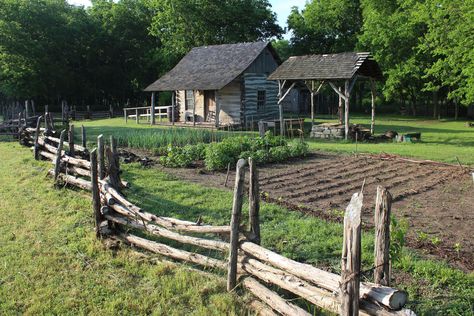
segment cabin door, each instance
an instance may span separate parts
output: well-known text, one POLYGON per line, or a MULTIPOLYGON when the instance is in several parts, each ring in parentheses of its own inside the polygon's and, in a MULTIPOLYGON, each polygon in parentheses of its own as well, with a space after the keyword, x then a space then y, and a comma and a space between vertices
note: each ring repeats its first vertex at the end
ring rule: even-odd
POLYGON ((215 91, 213 90, 205 90, 204 93, 204 117, 206 122, 215 121, 216 109, 215 95, 215 91))

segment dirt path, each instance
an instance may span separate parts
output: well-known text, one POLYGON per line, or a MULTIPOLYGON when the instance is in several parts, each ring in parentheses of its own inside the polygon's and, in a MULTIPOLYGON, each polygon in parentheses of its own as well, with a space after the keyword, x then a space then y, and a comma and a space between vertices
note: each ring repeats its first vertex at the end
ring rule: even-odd
MULTIPOLYGON (((285 206, 293 210, 303 211, 333 221, 342 221, 343 212, 353 193, 360 189, 365 178, 363 221, 366 227, 371 227, 377 185, 383 185, 389 189, 394 199, 393 212, 399 220, 408 222, 409 228, 407 242, 410 247, 418 249, 424 254, 437 256, 466 271, 474 271, 474 243, 472 229, 474 222, 474 186, 470 174, 458 166, 404 161, 397 159, 383 160, 379 157, 364 155, 354 156, 319 153, 305 159, 282 164, 269 165, 260 168, 260 186, 265 199, 285 206)), ((223 188, 226 173, 207 173, 197 169, 163 169, 183 180, 223 188)), ((231 190, 234 175, 231 171, 227 187, 231 190)))

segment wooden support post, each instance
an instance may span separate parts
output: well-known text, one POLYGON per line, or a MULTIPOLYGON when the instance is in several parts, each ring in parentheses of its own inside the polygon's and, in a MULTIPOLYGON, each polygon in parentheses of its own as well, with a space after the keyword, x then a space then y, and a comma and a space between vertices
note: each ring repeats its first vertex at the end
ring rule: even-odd
POLYGON ((128 120, 127 111, 124 107, 123 112, 124 110, 124 116, 125 122, 126 124, 128 120))
POLYGON ((60 135, 60 139, 57 150, 55 160, 54 176, 54 180, 56 181, 60 172, 61 163, 61 159, 62 155, 63 145, 66 133, 66 130, 63 130, 60 135))
POLYGON ((215 124, 216 128, 218 128, 220 124, 220 105, 219 94, 219 90, 215 90, 215 97, 216 109, 215 120, 215 124))
POLYGON ((243 193, 245 174, 245 170, 246 162, 244 159, 240 159, 237 163, 235 180, 234 193, 232 212, 231 223, 230 246, 228 266, 227 286, 227 290, 230 291, 234 289, 237 283, 237 268, 238 250, 239 234, 239 230, 241 219, 241 215, 243 200, 243 193))
POLYGON ((150 117, 150 123, 151 125, 155 125, 155 92, 152 92, 151 96, 151 100, 150 117))
POLYGON ((315 97, 314 90, 314 81, 311 81, 311 90, 310 88, 311 96, 311 128, 313 128, 314 124, 314 95, 315 97))
POLYGON ((139 124, 139 116, 138 109, 135 110, 136 118, 136 123, 139 124))
POLYGON ((95 227, 96 237, 100 239, 100 226, 102 219, 100 198, 98 174, 97 151, 96 149, 93 149, 90 154, 91 170, 92 197, 92 204, 94 213, 95 223, 95 227))
POLYGON ((29 111, 29 103, 27 99, 25 102, 25 120, 27 120, 29 116, 30 112, 29 111))
POLYGON ((374 132, 375 118, 375 95, 376 93, 375 88, 375 84, 374 80, 372 80, 370 81, 371 87, 371 129, 370 129, 372 136, 374 132))
POLYGON ((35 104, 34 100, 31 100, 31 104, 33 115, 34 116, 36 116, 36 111, 35 104))
POLYGON ((120 191, 121 187, 121 182, 119 172, 119 160, 117 150, 117 146, 115 138, 112 135, 110 138, 110 148, 107 148, 106 152, 108 163, 108 173, 111 186, 118 191, 120 191))
MULTIPOLYGON (((343 111, 342 102, 343 100, 341 96, 339 94, 338 97, 338 108, 339 120, 339 124, 342 125, 343 123, 343 111)), ((342 93, 342 89, 340 86, 338 89, 340 93, 342 93)))
POLYGON ((75 155, 74 137, 74 126, 72 123, 69 127, 68 137, 69 149, 69 155, 72 157, 76 156, 75 155))
POLYGON ((104 179, 105 177, 105 150, 103 136, 102 134, 97 137, 97 149, 98 169, 98 176, 100 180, 104 179))
POLYGON ((171 113, 172 125, 175 125, 175 115, 176 99, 176 91, 173 91, 172 94, 172 104, 171 113))
POLYGON ((374 218, 375 234, 374 257, 375 262, 374 277, 374 283, 390 287, 390 254, 389 256, 390 248, 390 221, 392 197, 388 190, 381 186, 377 186, 377 193, 374 218))
POLYGON ((259 217, 260 199, 260 195, 258 177, 258 171, 255 162, 250 156, 248 160, 250 172, 249 187, 249 230, 252 236, 252 241, 257 244, 260 244, 260 226, 259 217))
POLYGON ((196 124, 195 120, 196 120, 195 110, 196 110, 195 94, 195 92, 196 91, 192 90, 193 104, 193 126, 197 125, 196 124))
POLYGON ((345 89, 344 93, 346 97, 345 102, 345 139, 348 140, 349 134, 349 105, 350 97, 349 84, 349 80, 346 80, 345 83, 345 89))
POLYGON ((82 147, 86 148, 86 142, 87 144, 86 135, 86 130, 84 126, 82 124, 81 127, 81 133, 82 137, 81 141, 82 139, 81 145, 82 143, 82 147))
POLYGON ((38 142, 39 140, 40 128, 42 117, 43 116, 39 116, 37 122, 35 134, 34 147, 34 156, 36 160, 38 160, 40 159, 39 150, 39 146, 38 142))
POLYGON ((361 211, 363 200, 363 193, 359 192, 354 194, 346 210, 344 220, 344 234, 342 255, 341 264, 341 273, 340 292, 341 306, 340 315, 347 316, 355 316, 359 314, 360 280, 361 252, 361 211))

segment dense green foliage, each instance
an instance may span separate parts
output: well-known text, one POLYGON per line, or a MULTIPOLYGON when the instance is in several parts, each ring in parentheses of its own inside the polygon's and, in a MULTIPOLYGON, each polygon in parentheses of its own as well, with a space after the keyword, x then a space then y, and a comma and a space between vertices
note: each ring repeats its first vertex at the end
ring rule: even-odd
POLYGON ((282 35, 282 30, 276 23, 276 19, 267 0, 218 1, 214 0, 185 1, 137 0, 95 0, 89 9, 68 4, 65 0, 0 0, 0 100, 33 98, 41 105, 48 104, 52 106, 64 99, 78 106, 89 104, 97 105, 134 103, 145 98, 140 92, 159 76, 169 70, 192 46, 222 43, 263 40, 282 35))
POLYGON ((308 2, 303 10, 294 8, 288 20, 289 27, 293 32, 290 46, 293 53, 326 53, 359 50, 371 51, 380 64, 386 79, 383 88, 385 100, 396 101, 404 108, 409 109, 412 114, 417 115, 419 106, 430 103, 435 117, 439 111, 438 100, 450 103, 468 105, 474 103, 474 39, 472 35, 474 31, 474 0, 420 0, 363 0, 357 1, 335 0, 313 0, 308 2))
POLYGON ((224 138, 221 142, 215 142, 208 144, 187 145, 182 147, 170 145, 165 155, 160 158, 160 162, 167 167, 189 167, 197 160, 204 160, 205 166, 208 170, 221 170, 226 168, 229 164, 234 167, 239 159, 244 159, 253 158, 257 164, 261 164, 273 162, 282 162, 291 158, 304 157, 308 152, 308 145, 301 141, 288 144, 287 141, 280 137, 273 136, 271 132, 267 132, 264 137, 237 136, 224 138))

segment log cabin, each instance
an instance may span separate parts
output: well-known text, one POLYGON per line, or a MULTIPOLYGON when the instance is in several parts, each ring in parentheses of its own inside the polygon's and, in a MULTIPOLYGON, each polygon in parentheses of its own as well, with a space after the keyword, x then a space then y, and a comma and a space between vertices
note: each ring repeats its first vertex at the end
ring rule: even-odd
POLYGON ((269 120, 278 119, 279 112, 277 102, 278 86, 277 82, 267 80, 268 75, 274 71, 281 62, 276 52, 270 43, 262 42, 254 42, 196 47, 191 50, 174 68, 149 86, 145 90, 154 94, 163 91, 172 91, 175 121, 179 122, 197 124, 204 124, 216 126, 247 126, 254 125, 260 120, 269 120))

